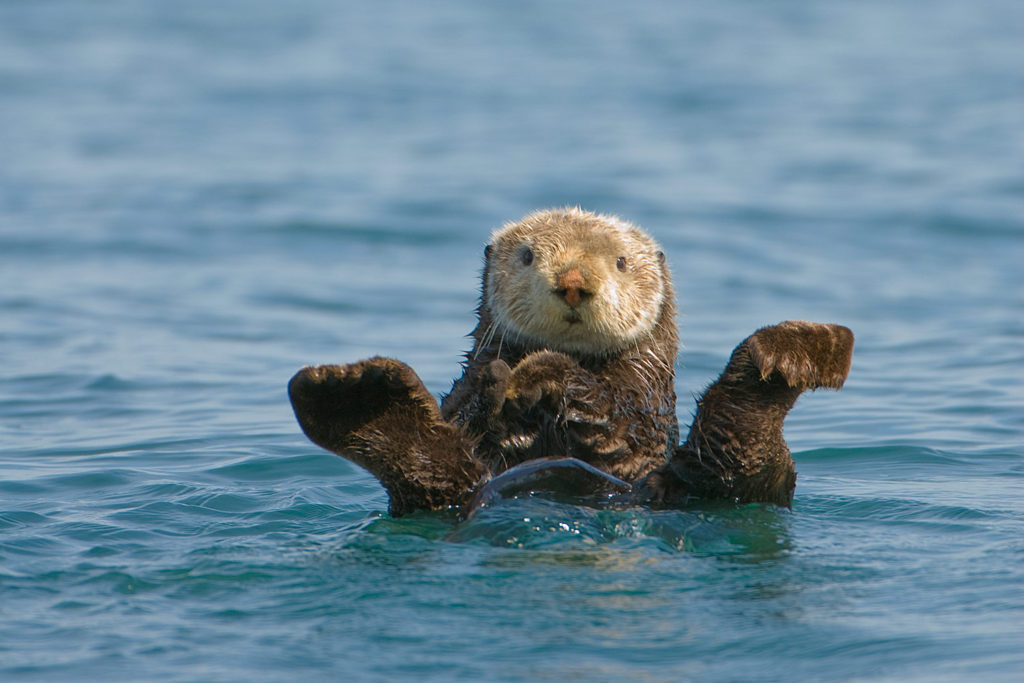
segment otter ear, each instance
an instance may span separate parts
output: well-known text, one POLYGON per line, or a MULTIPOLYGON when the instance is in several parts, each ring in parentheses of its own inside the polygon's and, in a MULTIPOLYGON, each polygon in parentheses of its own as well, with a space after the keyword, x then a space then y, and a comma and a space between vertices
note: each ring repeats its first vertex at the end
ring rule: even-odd
POLYGON ((492 245, 488 244, 487 244, 484 250, 484 254, 485 260, 489 260, 492 250, 492 245))
POLYGON ((659 264, 664 264, 666 259, 665 260, 665 256, 664 252, 659 250, 656 254, 659 264))

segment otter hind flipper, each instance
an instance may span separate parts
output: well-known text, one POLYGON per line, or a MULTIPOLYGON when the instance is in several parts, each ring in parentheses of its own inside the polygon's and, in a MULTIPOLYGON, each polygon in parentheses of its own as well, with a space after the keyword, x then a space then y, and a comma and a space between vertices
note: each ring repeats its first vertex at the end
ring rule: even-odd
POLYGON ((748 346, 751 361, 758 369, 762 380, 768 380, 774 371, 779 373, 790 387, 803 390, 822 388, 840 389, 846 380, 851 366, 854 338, 852 331, 844 326, 833 324, 822 324, 803 321, 787 321, 776 325, 763 328, 743 342, 748 346))
POLYGON ((468 518, 480 509, 491 505, 499 499, 540 492, 571 497, 579 497, 630 492, 630 484, 575 458, 542 458, 522 463, 487 481, 476 493, 464 512, 464 516, 468 518))
POLYGON ((781 430, 786 416, 802 391, 824 387, 840 389, 849 373, 854 341, 852 332, 844 326, 790 321, 758 330, 735 349, 723 373, 697 401, 697 410, 687 440, 675 449, 668 463, 657 469, 637 487, 636 499, 671 505, 693 498, 759 502, 790 506, 796 479, 795 466, 781 430))
POLYGON ((363 467, 376 477, 389 493, 391 515, 398 516, 417 509, 441 509, 462 505, 482 478, 484 470, 472 455, 473 443, 460 428, 443 420, 436 400, 411 368, 398 360, 376 357, 348 365, 326 365, 302 368, 289 382, 289 396, 297 418, 304 432, 314 443, 363 467))

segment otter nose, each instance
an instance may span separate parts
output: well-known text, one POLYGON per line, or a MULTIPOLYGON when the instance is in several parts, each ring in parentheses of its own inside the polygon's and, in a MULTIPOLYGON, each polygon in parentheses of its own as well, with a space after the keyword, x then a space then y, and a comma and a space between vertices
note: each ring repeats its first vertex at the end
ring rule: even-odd
POLYGON ((583 277, 578 268, 572 268, 558 276, 556 293, 564 298, 566 302, 570 307, 574 308, 578 306, 581 300, 589 296, 590 292, 584 289, 585 282, 583 277))

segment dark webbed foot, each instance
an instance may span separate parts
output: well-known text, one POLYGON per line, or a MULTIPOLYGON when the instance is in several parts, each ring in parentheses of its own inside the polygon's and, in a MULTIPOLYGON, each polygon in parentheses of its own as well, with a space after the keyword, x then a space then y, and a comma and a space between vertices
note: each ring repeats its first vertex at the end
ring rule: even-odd
POLYGON ((411 368, 396 360, 378 357, 348 365, 326 365, 301 369, 289 382, 289 396, 302 429, 313 442, 360 465, 376 476, 390 494, 390 513, 397 516, 416 509, 438 509, 464 504, 485 471, 472 456, 472 443, 459 428, 442 420, 437 402, 411 368))
POLYGON ((852 332, 844 326, 791 321, 759 330, 735 349, 723 374, 698 401, 696 415, 686 442, 679 446, 668 463, 654 472, 638 488, 638 497, 655 503, 676 504, 690 497, 723 499, 790 505, 796 478, 793 462, 782 434, 783 420, 803 390, 825 387, 839 389, 849 373, 854 341, 852 332))
POLYGON ((802 390, 822 388, 841 389, 850 370, 854 340, 851 330, 843 326, 799 321, 787 321, 774 326, 763 328, 747 339, 740 347, 747 346, 752 364, 758 369, 761 379, 767 381, 776 372, 790 387, 802 390))

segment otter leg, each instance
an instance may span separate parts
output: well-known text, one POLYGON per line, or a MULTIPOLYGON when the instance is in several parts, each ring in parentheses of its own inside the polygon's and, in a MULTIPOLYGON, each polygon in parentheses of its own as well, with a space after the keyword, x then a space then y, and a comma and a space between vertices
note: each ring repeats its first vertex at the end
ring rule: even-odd
POLYGON ((485 471, 473 456, 473 442, 456 426, 442 420, 437 402, 411 368, 398 360, 376 357, 349 365, 328 365, 303 368, 289 381, 289 394, 294 411, 305 434, 315 443, 362 466, 376 476, 389 493, 391 514, 396 517, 418 509, 442 509, 466 503, 485 471))
POLYGON ((764 502, 787 506, 791 504, 796 478, 794 464, 782 432, 784 418, 804 390, 824 387, 839 389, 848 375, 854 343, 853 333, 844 326, 790 321, 758 330, 735 349, 725 370, 697 402, 697 411, 686 442, 676 448, 669 462, 654 472, 637 488, 639 498, 666 504, 678 504, 690 497, 734 500, 738 502, 764 502))

